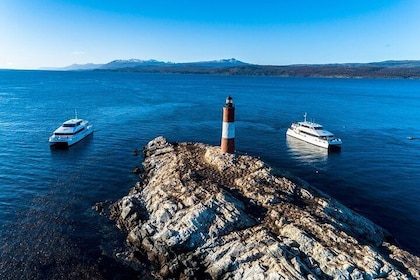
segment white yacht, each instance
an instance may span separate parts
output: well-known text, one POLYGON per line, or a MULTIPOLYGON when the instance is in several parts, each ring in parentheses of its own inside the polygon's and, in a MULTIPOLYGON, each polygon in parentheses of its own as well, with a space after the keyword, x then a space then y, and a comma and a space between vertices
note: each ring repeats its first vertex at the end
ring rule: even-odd
POLYGON ((342 143, 341 139, 336 137, 330 132, 324 129, 323 126, 317 123, 308 121, 306 119, 308 113, 304 113, 304 122, 296 122, 292 123, 291 127, 287 129, 286 135, 290 136, 324 148, 331 149, 340 149, 342 143))
POLYGON ((86 120, 81 119, 77 117, 77 112, 75 118, 65 121, 61 126, 56 129, 49 139, 50 146, 62 147, 66 148, 80 141, 86 137, 93 133, 93 128, 91 124, 86 120))

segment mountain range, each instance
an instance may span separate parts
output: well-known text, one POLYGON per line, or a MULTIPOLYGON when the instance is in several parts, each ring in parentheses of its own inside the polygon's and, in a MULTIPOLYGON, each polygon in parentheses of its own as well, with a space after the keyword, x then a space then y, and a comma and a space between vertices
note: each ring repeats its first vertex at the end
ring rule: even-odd
POLYGON ((42 68, 39 70, 62 70, 66 71, 81 70, 110 70, 123 69, 143 67, 196 67, 215 68, 248 65, 248 64, 232 58, 230 59, 225 59, 209 61, 193 62, 176 63, 172 62, 164 62, 152 59, 148 60, 133 59, 123 60, 114 60, 108 63, 104 64, 95 64, 91 63, 85 64, 73 64, 65 67, 51 68, 42 68))
POLYGON ((209 61, 177 63, 153 60, 141 60, 137 59, 121 60, 115 60, 105 64, 75 64, 62 68, 48 69, 44 68, 43 70, 81 71, 82 70, 132 72, 155 73, 205 74, 236 75, 282 76, 287 77, 316 77, 369 78, 420 78, 420 61, 416 60, 393 60, 380 62, 362 63, 320 64, 299 64, 279 66, 273 65, 261 65, 246 63, 232 58, 230 59, 225 59, 209 61))

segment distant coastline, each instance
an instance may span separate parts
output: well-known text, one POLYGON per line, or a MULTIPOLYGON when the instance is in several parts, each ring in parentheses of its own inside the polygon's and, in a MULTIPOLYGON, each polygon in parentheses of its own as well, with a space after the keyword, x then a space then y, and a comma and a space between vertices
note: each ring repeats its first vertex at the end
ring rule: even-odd
POLYGON ((155 60, 140 60, 136 59, 124 60, 115 60, 106 64, 76 64, 61 68, 41 68, 40 70, 90 71, 134 72, 147 73, 204 74, 229 75, 268 76, 291 77, 311 77, 334 78, 393 78, 416 79, 420 78, 420 61, 414 60, 392 61, 365 63, 320 64, 302 64, 278 66, 274 65, 259 65, 246 63, 232 58, 212 61, 181 63, 162 62, 155 60))

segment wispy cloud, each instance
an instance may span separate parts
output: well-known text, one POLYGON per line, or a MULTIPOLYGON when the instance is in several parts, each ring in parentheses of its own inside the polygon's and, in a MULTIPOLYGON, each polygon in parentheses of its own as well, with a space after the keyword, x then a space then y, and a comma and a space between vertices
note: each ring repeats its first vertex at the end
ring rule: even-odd
POLYGON ((72 54, 78 56, 84 55, 84 51, 73 51, 72 54))

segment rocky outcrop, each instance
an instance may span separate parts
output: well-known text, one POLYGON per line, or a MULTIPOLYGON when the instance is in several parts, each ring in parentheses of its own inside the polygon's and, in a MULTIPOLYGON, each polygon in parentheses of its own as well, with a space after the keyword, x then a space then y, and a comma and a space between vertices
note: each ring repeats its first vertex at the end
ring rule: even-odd
POLYGON ((119 256, 135 267, 140 267, 147 260, 152 263, 155 278, 218 279, 371 279, 375 278, 398 279, 411 279, 420 278, 420 259, 399 248, 393 243, 390 235, 383 229, 347 208, 335 200, 303 182, 297 183, 283 177, 273 175, 272 169, 259 159, 245 155, 221 154, 219 148, 197 143, 169 143, 162 136, 151 141, 143 150, 144 158, 141 180, 131 189, 129 194, 111 206, 111 216, 120 228, 127 232, 127 242, 132 251, 119 256))

